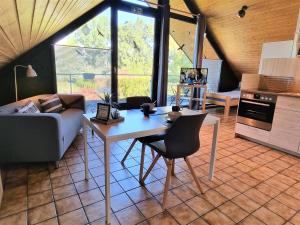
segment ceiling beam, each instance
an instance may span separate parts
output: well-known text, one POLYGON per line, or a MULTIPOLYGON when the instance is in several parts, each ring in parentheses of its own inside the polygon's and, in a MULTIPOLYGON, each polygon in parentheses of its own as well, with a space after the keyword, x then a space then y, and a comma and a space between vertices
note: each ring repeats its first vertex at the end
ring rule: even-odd
MULTIPOLYGON (((213 35, 208 24, 207 23, 206 30, 206 36, 208 40, 214 49, 217 54, 221 59, 225 60, 226 58, 224 54, 217 43, 214 36, 213 35)), ((198 14, 202 15, 203 14, 194 0, 184 0, 184 1, 190 12, 194 14, 198 14)))

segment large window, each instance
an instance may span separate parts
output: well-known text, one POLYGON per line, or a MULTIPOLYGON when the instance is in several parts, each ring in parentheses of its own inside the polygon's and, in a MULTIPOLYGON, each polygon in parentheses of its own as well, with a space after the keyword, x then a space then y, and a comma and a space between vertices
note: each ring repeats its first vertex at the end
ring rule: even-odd
POLYGON ((132 96, 150 96, 151 82, 152 77, 153 57, 154 35, 154 18, 144 16, 120 11, 118 13, 118 91, 119 99, 121 99, 132 96))
POLYGON ((107 9, 75 31, 65 37, 55 45, 56 76, 57 78, 57 89, 58 93, 79 93, 84 94, 87 100, 95 100, 99 99, 99 95, 104 92, 110 92, 111 84, 111 54, 110 19, 110 9, 107 9))
POLYGON ((175 104, 176 86, 179 82, 180 70, 182 68, 189 68, 193 67, 192 61, 194 49, 195 24, 193 24, 170 18, 170 26, 169 49, 169 53, 168 76, 168 104, 175 104))

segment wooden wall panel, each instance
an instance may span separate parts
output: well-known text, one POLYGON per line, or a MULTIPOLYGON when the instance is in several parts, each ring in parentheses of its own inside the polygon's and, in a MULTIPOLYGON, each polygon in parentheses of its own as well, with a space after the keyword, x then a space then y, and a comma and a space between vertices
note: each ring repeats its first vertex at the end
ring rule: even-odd
POLYGON ((92 8, 104 0, 1 0, 0 9, 0 67, 2 67, 20 55, 49 37, 92 8))
POLYGON ((208 18, 208 23, 219 45, 226 57, 238 74, 247 73, 257 73, 260 59, 262 44, 266 42, 289 40, 293 39, 300 5, 300 0, 237 0, 233 1, 215 0, 195 0, 200 9, 208 18), (245 18, 238 18, 236 15, 239 9, 245 4, 249 6, 245 18))

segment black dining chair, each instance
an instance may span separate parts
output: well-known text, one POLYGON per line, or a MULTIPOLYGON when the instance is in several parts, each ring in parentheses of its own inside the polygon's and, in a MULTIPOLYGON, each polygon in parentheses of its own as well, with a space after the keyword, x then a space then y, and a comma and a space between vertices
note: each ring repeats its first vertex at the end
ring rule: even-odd
MULTIPOLYGON (((121 162, 123 165, 125 161, 128 156, 132 150, 137 141, 141 142, 142 144, 141 162, 141 166, 142 165, 144 161, 145 149, 147 144, 153 142, 161 140, 164 138, 164 134, 159 134, 157 135, 146 136, 144 137, 134 139, 127 151, 121 162)), ((127 97, 127 107, 125 107, 129 110, 134 109, 140 109, 140 106, 144 103, 151 103, 152 101, 150 97, 146 96, 135 96, 133 97, 127 97)), ((143 168, 142 166, 140 169, 140 181, 142 177, 143 168)), ((155 153, 153 149, 151 149, 152 156, 153 158, 155 157, 155 153)))
POLYGON ((158 153, 147 171, 140 181, 143 186, 145 180, 161 156, 163 157, 166 163, 167 167, 167 175, 165 183, 163 201, 163 209, 165 209, 172 171, 174 168, 174 160, 180 158, 184 158, 185 161, 200 192, 203 193, 203 191, 188 158, 188 157, 196 152, 200 147, 199 133, 203 122, 207 114, 199 114, 195 115, 184 115, 175 120, 164 136, 164 140, 157 141, 150 143, 146 143, 150 148, 155 150, 158 153))

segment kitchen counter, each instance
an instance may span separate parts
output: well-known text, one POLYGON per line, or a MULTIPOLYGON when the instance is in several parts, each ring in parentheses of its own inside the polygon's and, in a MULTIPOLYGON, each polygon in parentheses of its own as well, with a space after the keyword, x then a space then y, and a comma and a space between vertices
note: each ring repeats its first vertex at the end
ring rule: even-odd
POLYGON ((261 90, 249 89, 245 89, 247 90, 243 90, 243 91, 251 93, 269 94, 279 96, 295 97, 296 97, 300 98, 300 92, 276 92, 261 90))

